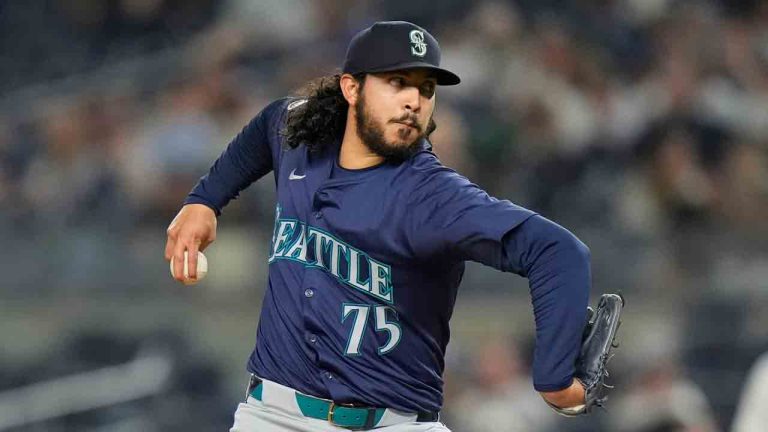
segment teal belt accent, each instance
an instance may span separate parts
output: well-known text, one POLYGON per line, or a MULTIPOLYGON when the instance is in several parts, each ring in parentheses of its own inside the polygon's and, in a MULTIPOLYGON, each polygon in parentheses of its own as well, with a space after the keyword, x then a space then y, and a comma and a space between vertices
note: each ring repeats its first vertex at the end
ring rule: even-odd
MULTIPOLYGON (((329 421, 331 424, 353 430, 370 429, 378 423, 384 414, 386 408, 377 408, 355 407, 343 405, 339 405, 331 401, 306 395, 296 392, 295 394, 297 403, 303 415, 307 417, 329 421)), ((258 400, 262 401, 263 384, 259 383, 251 392, 251 396, 258 400)))
POLYGON ((262 400, 263 388, 263 384, 259 384, 252 390, 251 395, 256 399, 260 401, 262 400))

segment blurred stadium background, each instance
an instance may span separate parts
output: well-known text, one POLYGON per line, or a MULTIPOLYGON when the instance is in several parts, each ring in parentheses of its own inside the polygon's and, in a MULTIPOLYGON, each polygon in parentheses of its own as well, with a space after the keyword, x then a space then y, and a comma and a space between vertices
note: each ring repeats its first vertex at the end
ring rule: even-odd
POLYGON ((533 320, 525 279, 470 264, 459 296, 447 361, 445 421, 456 432, 553 431, 766 431, 768 421, 750 420, 767 409, 765 367, 748 373, 768 346, 768 164, 768 8, 763 1, 607 0, 380 0, 4 0, 0 2, 0 336, 0 431, 132 431, 227 430, 246 381, 244 364, 251 349, 265 284, 266 258, 273 215, 273 181, 270 176, 254 185, 220 217, 218 241, 207 250, 211 268, 208 279, 193 288, 174 284, 163 256, 166 228, 187 192, 235 133, 269 101, 292 92, 306 80, 336 70, 352 34, 379 19, 407 19, 428 28, 441 42, 445 63, 464 79, 460 87, 440 89, 434 143, 439 157, 496 196, 527 206, 571 229, 592 248, 595 298, 602 292, 623 291, 628 305, 611 379, 617 385, 606 410, 576 421, 555 416, 533 391, 529 374, 533 320))

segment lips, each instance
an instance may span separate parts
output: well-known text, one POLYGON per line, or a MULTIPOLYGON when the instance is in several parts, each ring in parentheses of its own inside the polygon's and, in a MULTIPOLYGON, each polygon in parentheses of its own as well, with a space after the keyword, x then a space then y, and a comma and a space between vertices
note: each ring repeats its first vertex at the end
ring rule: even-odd
POLYGON ((416 124, 411 122, 403 122, 397 121, 399 122, 394 122, 396 123, 404 125, 418 130, 419 129, 417 125, 416 127, 416 124))

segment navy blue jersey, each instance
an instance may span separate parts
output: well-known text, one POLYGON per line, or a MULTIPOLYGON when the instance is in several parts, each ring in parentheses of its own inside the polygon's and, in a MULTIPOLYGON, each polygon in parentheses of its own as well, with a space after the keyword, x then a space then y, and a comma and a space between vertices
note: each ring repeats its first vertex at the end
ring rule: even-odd
POLYGON ((304 145, 293 149, 284 146, 282 132, 287 111, 302 100, 282 99, 269 105, 236 137, 184 202, 208 204, 219 215, 223 207, 243 189, 270 171, 274 172, 277 190, 276 215, 269 258, 268 286, 262 307, 254 350, 247 368, 259 376, 315 396, 411 412, 439 410, 442 404, 444 357, 450 334, 449 324, 466 259, 529 277, 538 333, 534 365, 534 386, 539 390, 558 390, 570 385, 585 316, 589 287, 589 265, 587 248, 565 229, 509 201, 495 199, 460 175, 440 163, 426 140, 421 141, 421 150, 401 164, 385 163, 362 170, 346 170, 337 165, 341 139, 320 151, 309 151, 304 145))

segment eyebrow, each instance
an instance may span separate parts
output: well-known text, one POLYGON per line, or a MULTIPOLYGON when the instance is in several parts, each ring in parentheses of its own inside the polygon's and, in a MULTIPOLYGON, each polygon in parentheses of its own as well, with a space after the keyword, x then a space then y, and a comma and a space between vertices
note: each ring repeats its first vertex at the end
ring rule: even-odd
MULTIPOLYGON (((409 79, 413 79, 413 72, 393 71, 389 73, 392 75, 390 76, 395 76, 404 78, 409 79)), ((429 75, 424 79, 426 83, 428 81, 436 85, 436 79, 433 75, 429 75)))

